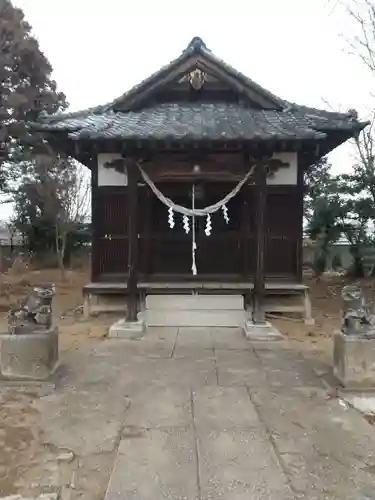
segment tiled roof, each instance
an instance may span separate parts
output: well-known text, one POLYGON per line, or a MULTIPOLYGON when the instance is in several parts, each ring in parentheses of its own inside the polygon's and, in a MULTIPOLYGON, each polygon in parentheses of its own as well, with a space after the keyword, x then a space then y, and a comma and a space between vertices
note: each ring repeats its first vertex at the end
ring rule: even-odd
POLYGON ((134 100, 134 97, 140 94, 142 90, 148 88, 173 71, 175 68, 180 66, 194 56, 202 56, 205 60, 210 61, 213 65, 218 67, 231 77, 240 82, 246 87, 269 101, 275 109, 282 109, 284 106, 284 101, 237 70, 211 52, 200 37, 194 37, 179 57, 163 67, 110 103, 103 107, 104 110, 114 109, 122 103, 134 100))
POLYGON ((257 110, 249 109, 239 105, 226 103, 176 104, 167 103, 135 112, 124 113, 108 111, 102 114, 91 113, 85 116, 74 116, 46 124, 40 127, 49 130, 64 130, 69 131, 69 137, 73 139, 153 139, 157 140, 178 139, 194 140, 207 138, 212 140, 259 139, 324 139, 327 135, 313 129, 309 120, 304 120, 290 112, 281 113, 271 110, 257 110))
POLYGON ((58 131, 66 131, 71 139, 115 139, 194 140, 204 139, 219 140, 256 140, 324 139, 329 131, 351 131, 360 130, 364 126, 345 114, 321 112, 313 109, 295 107, 281 112, 273 110, 256 110, 229 103, 174 104, 166 103, 134 112, 132 111, 126 113, 109 111, 102 113, 92 112, 56 117, 38 125, 39 130, 58 131))
POLYGON ((111 103, 79 112, 67 114, 58 114, 48 117, 41 117, 38 122, 30 125, 34 129, 66 132, 71 139, 115 139, 194 140, 204 139, 219 140, 284 140, 325 139, 330 132, 340 131, 347 136, 353 135, 365 127, 367 123, 358 121, 354 113, 336 113, 305 107, 282 100, 243 75, 213 55, 199 38, 194 38, 180 57, 111 103), (267 109, 254 109, 245 104, 196 102, 192 103, 164 103, 146 107, 138 106, 132 107, 140 95, 156 85, 175 68, 194 54, 204 56, 232 77, 243 83, 251 91, 267 101, 267 109), (118 111, 119 107, 129 107, 128 111, 118 111))

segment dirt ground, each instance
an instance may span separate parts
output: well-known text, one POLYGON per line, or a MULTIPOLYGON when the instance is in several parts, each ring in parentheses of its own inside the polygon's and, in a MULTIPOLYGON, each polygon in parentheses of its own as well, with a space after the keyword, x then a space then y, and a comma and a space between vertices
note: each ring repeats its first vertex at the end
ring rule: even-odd
POLYGON ((269 318, 272 322, 280 331, 285 337, 289 339, 296 349, 302 351, 307 355, 315 355, 327 363, 332 363, 332 339, 334 331, 340 329, 342 301, 340 293, 343 287, 348 284, 359 285, 362 289, 368 301, 375 304, 375 278, 362 279, 357 281, 344 277, 323 277, 319 280, 313 279, 306 279, 304 283, 310 287, 311 297, 315 322, 315 326, 308 326, 302 323, 301 320, 293 318, 269 318))
MULTIPOLYGON (((43 474, 43 481, 48 483, 48 478, 56 474, 56 470, 48 470, 50 458, 57 451, 46 448, 39 436, 40 431, 37 424, 38 415, 32 402, 41 395, 36 391, 21 390, 14 388, 0 388, 0 497, 28 490, 33 483, 38 484, 38 477, 43 474), (40 463, 45 464, 41 470, 40 463)), ((103 316, 87 322, 82 319, 82 287, 88 280, 88 271, 67 271, 65 282, 61 278, 61 274, 58 270, 30 271, 19 272, 12 271, 4 277, 1 284, 0 301, 0 329, 6 328, 6 316, 10 307, 15 306, 33 284, 44 282, 54 282, 57 286, 57 294, 54 300, 54 314, 60 329, 60 350, 62 359, 66 352, 77 349, 82 344, 100 340, 105 337, 109 326, 113 321, 113 317, 103 316)), ((306 326, 297 318, 269 318, 290 341, 297 350, 304 351, 307 356, 315 356, 330 364, 332 353, 332 334, 340 326, 340 309, 341 305, 340 290, 348 279, 336 277, 318 281, 311 279, 306 282, 311 288, 314 317, 316 321, 315 326, 306 326)), ((375 300, 375 279, 362 281, 362 286, 370 300, 375 300)), ((44 484, 43 491, 45 491, 48 484, 44 484)))
MULTIPOLYGON (((31 489, 30 493, 48 491, 50 483, 54 481, 52 476, 57 474, 57 470, 49 470, 55 462, 56 451, 42 445, 39 434, 40 430, 37 424, 38 414, 32 403, 42 394, 36 389, 0 388, 0 497, 17 493, 21 491, 25 493, 31 489), (39 477, 42 471, 43 477, 39 477)), ((109 326, 113 321, 113 317, 103 316, 91 322, 84 321, 82 317, 82 287, 88 280, 88 271, 68 271, 63 282, 59 270, 46 270, 26 272, 11 272, 3 277, 0 295, 0 329, 4 331, 7 324, 7 312, 24 298, 33 284, 51 281, 57 285, 57 293, 53 303, 55 321, 59 324, 59 343, 61 358, 67 351, 77 349, 79 345, 99 340, 105 336, 109 326)))

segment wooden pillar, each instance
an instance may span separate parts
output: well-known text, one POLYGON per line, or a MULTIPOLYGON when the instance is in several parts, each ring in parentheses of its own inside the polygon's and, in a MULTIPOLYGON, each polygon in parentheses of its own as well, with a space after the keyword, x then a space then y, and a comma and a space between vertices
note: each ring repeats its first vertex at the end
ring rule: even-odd
POLYGON ((304 172, 305 168, 307 168, 309 164, 306 158, 302 154, 298 153, 297 158, 297 173, 297 189, 299 217, 299 229, 297 237, 296 248, 296 276, 299 282, 302 282, 303 277, 302 273, 303 265, 303 225, 304 203, 304 194, 305 190, 304 183, 304 172))
POLYGON ((242 254, 242 261, 243 265, 241 270, 244 281, 246 281, 249 279, 250 267, 250 257, 249 240, 251 228, 250 227, 250 219, 249 196, 249 189, 247 185, 242 188, 243 205, 242 206, 241 232, 242 254))
POLYGON ((266 226, 265 222, 267 198, 266 169, 266 162, 262 161, 258 161, 255 170, 255 187, 254 191, 255 199, 255 270, 254 279, 253 302, 253 322, 257 324, 265 324, 265 318, 264 304, 265 292, 264 262, 266 239, 266 226))
POLYGON ((99 202, 100 204, 98 193, 98 168, 97 155, 90 156, 84 155, 80 155, 77 159, 91 170, 91 214, 92 222, 91 220, 92 234, 91 257, 91 281, 96 282, 101 271, 100 267, 101 249, 100 242, 100 237, 102 233, 101 220, 99 211, 100 209, 99 202))
POLYGON ((140 268, 140 273, 144 276, 146 281, 149 279, 150 271, 151 246, 152 244, 151 238, 152 224, 152 201, 151 197, 153 194, 147 185, 143 189, 141 200, 142 208, 140 211, 142 215, 142 231, 140 243, 142 247, 139 249, 141 256, 140 268))
POLYGON ((127 208, 128 224, 128 273, 127 284, 128 312, 127 321, 132 322, 137 321, 138 305, 138 238, 137 215, 138 196, 137 189, 137 185, 138 171, 135 162, 131 161, 126 161, 128 185, 127 184, 128 198, 127 208))
MULTIPOLYGON (((250 251, 250 232, 251 234, 250 219, 249 188, 246 184, 242 189, 243 203, 242 207, 241 228, 241 238, 242 260, 241 273, 244 281, 246 284, 249 280, 250 274, 250 260, 251 256, 250 251)), ((251 307, 252 297, 252 292, 249 290, 244 297, 246 310, 251 307)))

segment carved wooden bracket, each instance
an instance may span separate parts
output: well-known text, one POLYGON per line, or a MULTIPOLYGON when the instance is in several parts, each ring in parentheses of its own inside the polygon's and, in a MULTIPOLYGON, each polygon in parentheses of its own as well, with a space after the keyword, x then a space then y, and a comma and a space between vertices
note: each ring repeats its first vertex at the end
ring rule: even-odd
POLYGON ((104 168, 110 169, 114 169, 117 172, 121 173, 125 173, 126 167, 126 160, 123 158, 116 158, 103 164, 104 168))
POLYGON ((110 161, 106 162, 103 164, 104 168, 113 169, 118 172, 121 173, 126 173, 127 168, 132 166, 135 165, 135 160, 129 157, 125 158, 121 158, 117 158, 110 161))
POLYGON ((267 162, 266 166, 267 176, 272 178, 275 174, 280 168, 287 168, 291 165, 290 164, 289 162, 283 162, 283 161, 279 159, 272 158, 267 162))
MULTIPOLYGON (((277 171, 281 168, 288 168, 291 164, 288 162, 283 162, 282 160, 270 157, 271 156, 264 156, 260 158, 252 158, 252 163, 260 163, 264 165, 266 169, 267 177, 273 177, 277 171)), ((103 164, 104 168, 113 169, 117 172, 121 173, 125 173, 127 168, 133 160, 130 158, 117 158, 103 164)), ((214 166, 212 163, 207 170, 207 166, 204 164, 204 169, 205 173, 212 171, 214 174, 215 172, 214 166)), ((173 165, 173 170, 177 177, 177 175, 181 169, 181 165, 173 165)), ((184 174, 189 173, 191 169, 190 165, 183 165, 185 168, 190 170, 185 172, 183 171, 179 173, 184 174)), ((158 170, 156 167, 153 169, 155 174, 158 170)))
POLYGON ((273 158, 273 153, 257 156, 249 156, 249 164, 260 164, 264 166, 266 170, 267 177, 273 177, 277 171, 281 168, 287 168, 290 166, 290 162, 285 162, 277 158, 273 158))

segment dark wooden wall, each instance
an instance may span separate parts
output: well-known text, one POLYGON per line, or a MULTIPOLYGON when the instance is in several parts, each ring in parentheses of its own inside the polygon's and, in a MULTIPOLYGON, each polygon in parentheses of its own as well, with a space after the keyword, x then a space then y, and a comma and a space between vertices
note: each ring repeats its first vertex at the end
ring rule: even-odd
MULTIPOLYGON (((254 218, 254 186, 244 186, 241 191, 228 205, 230 221, 226 226, 221 213, 212 216, 213 227, 211 237, 204 234, 205 219, 197 217, 197 258, 198 278, 226 279, 251 279, 254 271, 255 247, 254 218)), ((158 278, 193 279, 191 271, 191 233, 187 236, 183 230, 181 217, 176 215, 176 227, 170 230, 167 221, 167 209, 141 181, 138 190, 139 200, 137 218, 138 230, 139 272, 140 278, 147 279, 158 278)), ((265 272, 268 278, 298 280, 301 274, 302 222, 302 190, 299 186, 268 186, 266 220, 267 226, 265 272)), ((127 268, 127 187, 96 187, 94 175, 93 190, 93 280, 113 281, 125 279, 127 268)), ((222 168, 220 181, 214 167, 211 167, 211 180, 203 182, 205 196, 201 203, 205 206, 219 200, 230 191, 246 169, 241 158, 239 163, 232 162, 232 174, 222 168)), ((188 197, 192 186, 187 169, 170 167, 159 176, 159 188, 176 202, 189 207, 192 200, 188 197), (171 178, 171 172, 177 172, 178 179, 171 178)))

